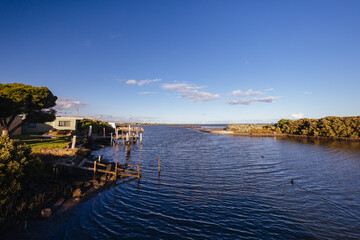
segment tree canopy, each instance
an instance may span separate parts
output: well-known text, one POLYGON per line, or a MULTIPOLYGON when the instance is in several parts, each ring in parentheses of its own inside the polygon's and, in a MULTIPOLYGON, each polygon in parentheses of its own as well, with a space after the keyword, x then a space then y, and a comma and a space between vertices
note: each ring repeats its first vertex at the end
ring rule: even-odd
POLYGON ((336 138, 360 138, 360 116, 348 117, 338 117, 330 116, 325 118, 317 119, 307 119, 307 118, 296 120, 292 120, 282 119, 276 124, 276 128, 277 132, 289 134, 310 136, 314 136, 336 138))
POLYGON ((0 124, 2 131, 2 135, 11 135, 16 129, 25 124, 32 123, 42 123, 54 120, 56 111, 52 108, 56 105, 57 96, 56 98, 49 89, 45 87, 34 87, 34 86, 17 83, 13 83, 11 84, 0 84, 0 124), (21 114, 23 115, 23 121, 9 131, 10 126, 16 117, 21 114))

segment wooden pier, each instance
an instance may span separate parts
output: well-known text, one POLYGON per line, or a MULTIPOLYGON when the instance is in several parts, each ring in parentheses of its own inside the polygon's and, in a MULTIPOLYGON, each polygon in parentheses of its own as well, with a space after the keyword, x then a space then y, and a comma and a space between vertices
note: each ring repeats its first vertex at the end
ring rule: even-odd
POLYGON ((121 141, 123 145, 133 143, 134 145, 139 139, 141 145, 144 132, 144 129, 141 127, 131 127, 130 125, 127 127, 117 127, 115 130, 115 135, 111 134, 111 145, 115 144, 119 144, 119 140, 121 141))
POLYGON ((101 156, 98 160, 91 161, 86 158, 79 160, 77 160, 75 156, 74 158, 70 159, 66 162, 60 162, 56 165, 60 165, 73 168, 91 171, 95 174, 100 173, 105 174, 106 180, 115 180, 119 177, 129 177, 141 179, 141 175, 140 164, 136 165, 136 168, 132 165, 126 163, 123 165, 118 164, 118 162, 112 163, 100 163, 101 156))

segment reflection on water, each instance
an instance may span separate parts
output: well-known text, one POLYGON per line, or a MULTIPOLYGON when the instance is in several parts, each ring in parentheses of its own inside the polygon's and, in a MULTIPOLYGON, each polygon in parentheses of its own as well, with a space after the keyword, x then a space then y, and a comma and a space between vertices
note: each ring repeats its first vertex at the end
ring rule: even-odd
POLYGON ((178 127, 164 126, 146 126, 143 145, 132 145, 130 155, 122 144, 97 151, 94 155, 103 155, 105 159, 132 164, 141 164, 143 179, 132 181, 114 187, 100 194, 82 205, 78 213, 69 222, 64 239, 151 239, 155 238, 174 239, 257 239, 271 238, 275 239, 352 238, 360 238, 360 202, 358 198, 360 191, 360 150, 358 142, 340 142, 322 141, 318 139, 294 138, 279 139, 267 138, 235 137, 212 135, 178 127), (161 156, 161 175, 158 171, 158 156, 161 156), (294 180, 293 186, 290 179, 294 180))
POLYGON ((321 146, 324 146, 336 149, 346 151, 350 151, 359 154, 360 148, 360 142, 358 141, 353 141, 335 140, 331 140, 312 138, 305 138, 299 137, 301 138, 295 137, 288 137, 286 138, 279 138, 279 140, 283 140, 302 144, 309 144, 321 146))

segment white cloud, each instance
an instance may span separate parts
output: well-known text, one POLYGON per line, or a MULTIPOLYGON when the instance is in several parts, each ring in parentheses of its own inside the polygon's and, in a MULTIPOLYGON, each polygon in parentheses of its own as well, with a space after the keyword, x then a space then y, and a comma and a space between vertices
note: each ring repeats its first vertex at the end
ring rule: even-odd
POLYGON ((168 90, 173 90, 175 91, 186 88, 188 85, 189 84, 182 83, 172 84, 164 83, 162 86, 163 89, 168 90))
POLYGON ((142 95, 154 94, 158 94, 158 92, 140 92, 137 94, 142 95))
POLYGON ((254 102, 262 102, 273 103, 275 100, 280 98, 281 97, 277 97, 269 96, 270 97, 258 98, 252 98, 244 99, 234 100, 230 100, 228 103, 231 105, 243 104, 244 105, 249 105, 254 102))
POLYGON ((264 92, 258 91, 254 91, 251 89, 247 90, 249 91, 244 92, 240 90, 234 90, 232 93, 233 96, 242 96, 240 97, 248 96, 263 95, 266 93, 264 92))
POLYGON ((267 91, 265 92, 270 91, 274 90, 274 88, 270 88, 263 91, 267 91))
POLYGON ((212 94, 204 91, 200 91, 197 89, 201 89, 205 87, 206 86, 197 86, 193 84, 181 83, 173 83, 175 84, 164 83, 161 87, 165 90, 175 91, 179 93, 180 93, 179 97, 188 99, 191 102, 204 102, 214 100, 220 97, 220 95, 218 94, 212 94))
POLYGON ((76 107, 80 106, 84 106, 88 104, 82 103, 79 101, 74 101, 70 99, 66 98, 58 97, 55 108, 57 110, 62 110, 76 107))
POLYGON ((290 116, 291 118, 296 120, 297 119, 305 118, 303 117, 306 116, 302 113, 293 113, 295 114, 290 114, 290 116))
POLYGON ((137 82, 136 80, 128 80, 127 79, 126 84, 130 85, 134 85, 138 83, 137 82))
POLYGON ((139 87, 140 86, 147 85, 152 83, 161 81, 161 79, 157 78, 155 79, 151 79, 141 80, 137 83, 139 87))
POLYGON ((312 93, 313 92, 306 91, 305 90, 304 95, 311 95, 312 93))
POLYGON ((132 80, 128 80, 127 79, 126 84, 131 85, 137 85, 139 86, 148 85, 152 83, 161 81, 161 79, 159 78, 155 78, 157 79, 147 79, 138 81, 131 79, 132 80))

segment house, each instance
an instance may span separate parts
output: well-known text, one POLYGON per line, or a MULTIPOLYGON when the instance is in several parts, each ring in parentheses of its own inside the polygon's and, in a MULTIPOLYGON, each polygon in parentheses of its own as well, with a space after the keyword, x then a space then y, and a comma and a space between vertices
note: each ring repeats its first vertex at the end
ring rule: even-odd
POLYGON ((52 129, 63 130, 69 130, 73 131, 77 130, 78 123, 82 120, 84 120, 88 118, 80 117, 66 117, 56 116, 55 120, 51 122, 41 123, 33 123, 27 124, 22 127, 22 133, 42 133, 47 132, 52 129))

